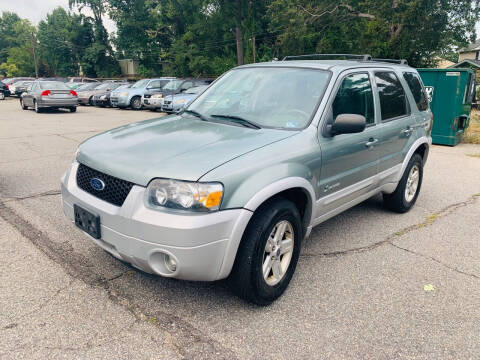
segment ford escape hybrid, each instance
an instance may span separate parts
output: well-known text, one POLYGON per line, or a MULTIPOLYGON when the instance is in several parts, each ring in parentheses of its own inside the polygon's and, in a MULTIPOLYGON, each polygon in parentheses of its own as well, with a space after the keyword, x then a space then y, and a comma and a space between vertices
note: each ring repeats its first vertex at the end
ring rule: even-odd
POLYGON ((243 299, 262 305, 269 304, 282 294, 290 282, 298 260, 302 241, 316 225, 378 193, 382 193, 387 208, 400 213, 407 212, 414 204, 421 188, 423 171, 431 142, 432 117, 422 82, 416 71, 403 62, 394 63, 377 61, 366 56, 353 60, 288 60, 240 66, 229 71, 216 81, 180 114, 123 126, 92 137, 80 145, 73 162, 62 179, 62 200, 65 214, 98 245, 114 256, 146 272, 179 279, 209 281, 227 278, 232 290, 243 299))

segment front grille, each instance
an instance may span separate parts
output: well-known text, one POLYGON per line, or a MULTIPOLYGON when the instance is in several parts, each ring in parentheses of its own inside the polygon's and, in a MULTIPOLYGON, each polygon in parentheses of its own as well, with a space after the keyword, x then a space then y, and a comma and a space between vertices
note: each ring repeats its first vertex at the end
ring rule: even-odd
POLYGON ((78 187, 92 195, 105 201, 117 206, 122 206, 131 189, 134 184, 130 182, 111 176, 90 168, 83 164, 79 164, 76 178, 78 187), (102 180, 105 185, 103 190, 97 190, 92 187, 91 182, 94 178, 102 180))
POLYGON ((164 101, 164 104, 168 105, 172 103, 172 101, 164 101))
POLYGON ((149 94, 144 94, 144 98, 149 98, 152 96, 149 94))

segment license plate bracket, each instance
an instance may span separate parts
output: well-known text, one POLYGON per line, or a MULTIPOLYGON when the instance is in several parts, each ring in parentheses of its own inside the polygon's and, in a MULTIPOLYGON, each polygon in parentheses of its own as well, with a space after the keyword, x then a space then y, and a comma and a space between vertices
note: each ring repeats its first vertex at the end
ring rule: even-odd
POLYGON ((74 211, 75 225, 85 232, 91 236, 96 239, 101 239, 100 217, 97 215, 90 212, 75 204, 74 205, 74 211))

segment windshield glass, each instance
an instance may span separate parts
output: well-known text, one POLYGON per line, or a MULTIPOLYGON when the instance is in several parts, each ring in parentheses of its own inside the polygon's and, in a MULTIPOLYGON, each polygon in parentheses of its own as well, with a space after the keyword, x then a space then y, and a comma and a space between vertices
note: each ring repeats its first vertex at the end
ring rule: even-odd
POLYGON ((145 88, 149 82, 151 80, 147 79, 142 79, 144 80, 140 80, 135 83, 132 87, 133 88, 145 88))
POLYGON ((92 89, 99 85, 97 84, 99 83, 88 83, 81 85, 76 89, 79 91, 83 91, 92 89))
POLYGON ((183 81, 184 80, 172 80, 163 87, 163 89, 168 90, 177 90, 180 86, 183 81))
POLYGON ((214 115, 226 115, 239 117, 253 122, 263 127, 300 129, 308 125, 313 112, 320 99, 329 80, 329 71, 305 69, 299 68, 259 67, 257 68, 244 68, 232 70, 227 73, 195 100, 188 108, 208 118, 214 115))
POLYGON ((205 90, 208 86, 209 85, 204 85, 206 86, 199 86, 193 87, 185 91, 184 94, 197 94, 205 90))
POLYGON ((49 81, 47 82, 40 82, 40 87, 41 89, 52 90, 70 90, 64 83, 60 82, 49 81))
POLYGON ((99 85, 96 88, 95 86, 95 90, 103 90, 111 87, 112 83, 110 82, 106 82, 108 83, 103 83, 99 85))

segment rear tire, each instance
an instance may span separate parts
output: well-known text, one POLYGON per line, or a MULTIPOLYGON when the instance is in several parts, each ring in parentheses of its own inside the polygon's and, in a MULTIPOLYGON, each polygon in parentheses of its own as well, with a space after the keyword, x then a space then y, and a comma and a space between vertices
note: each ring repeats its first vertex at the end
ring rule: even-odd
POLYGON ((278 198, 267 202, 258 209, 253 216, 244 233, 239 247, 232 271, 228 279, 228 283, 232 291, 240 297, 255 304, 264 306, 270 304, 284 293, 294 273, 299 256, 303 234, 300 215, 295 205, 291 202, 282 198, 278 198))
POLYGON ((94 106, 93 101, 93 96, 89 98, 88 102, 89 106, 94 106))
POLYGON ((37 101, 34 100, 34 109, 36 113, 41 113, 41 109, 38 105, 37 101))
POLYGON ((130 104, 131 109, 136 110, 140 110, 142 108, 141 97, 137 96, 136 96, 131 99, 130 104))
POLYGON ((28 108, 29 107, 25 105, 23 100, 21 97, 20 102, 21 107, 23 110, 27 110, 28 108))
POLYGON ((73 113, 77 111, 77 107, 70 107, 69 109, 71 113, 73 113))
POLYGON ((391 194, 383 194, 383 199, 385 207, 392 211, 399 213, 406 213, 413 207, 418 197, 421 188, 423 177, 423 158, 418 154, 414 154, 410 160, 398 185, 395 191, 391 194))

